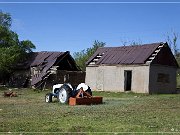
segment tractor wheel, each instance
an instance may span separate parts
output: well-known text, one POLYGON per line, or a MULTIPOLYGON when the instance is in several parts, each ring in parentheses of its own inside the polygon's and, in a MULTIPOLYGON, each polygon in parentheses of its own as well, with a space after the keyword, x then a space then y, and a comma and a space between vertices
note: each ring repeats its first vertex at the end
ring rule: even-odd
POLYGON ((65 84, 61 87, 60 87, 58 95, 58 99, 60 103, 65 104, 63 103, 68 103, 69 99, 71 95, 72 89, 67 85, 65 84))
POLYGON ((48 103, 52 102, 52 94, 51 93, 47 93, 45 96, 45 102, 48 103))

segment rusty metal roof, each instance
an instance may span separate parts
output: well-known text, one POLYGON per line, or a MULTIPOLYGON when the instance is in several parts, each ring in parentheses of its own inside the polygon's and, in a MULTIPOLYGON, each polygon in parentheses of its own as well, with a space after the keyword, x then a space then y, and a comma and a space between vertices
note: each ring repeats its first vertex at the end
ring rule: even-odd
POLYGON ((31 66, 38 66, 43 64, 44 65, 52 63, 55 61, 56 61, 56 59, 66 53, 64 52, 48 52, 44 51, 46 52, 36 52, 34 56, 35 56, 34 60, 31 64, 31 66))
POLYGON ((151 44, 137 45, 133 46, 129 46, 113 47, 108 47, 98 48, 96 52, 93 55, 86 63, 86 65, 88 65, 93 62, 94 65, 107 64, 145 64, 147 59, 151 56, 154 51, 161 45, 165 43, 153 43, 151 44))
POLYGON ((50 63, 54 63, 55 62, 57 58, 61 57, 66 53, 69 51, 65 52, 50 52, 44 51, 42 52, 33 52, 29 53, 27 58, 26 61, 21 62, 17 64, 15 68, 18 69, 29 69, 29 67, 39 66, 41 65, 46 66, 50 64, 51 65, 50 63))
POLYGON ((71 56, 69 51, 63 52, 50 52, 45 51, 41 52, 33 52, 28 54, 28 58, 24 61, 16 65, 15 69, 20 70, 18 69, 25 70, 29 70, 30 67, 37 67, 38 73, 32 76, 31 77, 31 85, 35 85, 40 82, 44 80, 46 78, 51 74, 51 70, 52 66, 58 66, 56 67, 60 70, 65 70, 80 71, 79 67, 76 64, 72 56, 71 56))
POLYGON ((69 54, 69 52, 48 52, 44 51, 46 52, 36 52, 33 54, 34 60, 31 64, 30 66, 33 67, 39 67, 41 70, 41 74, 36 75, 32 76, 31 86, 32 85, 34 85, 42 80, 44 76, 45 76, 49 73, 47 71, 54 65, 58 57, 59 58, 63 57, 67 54, 69 54))

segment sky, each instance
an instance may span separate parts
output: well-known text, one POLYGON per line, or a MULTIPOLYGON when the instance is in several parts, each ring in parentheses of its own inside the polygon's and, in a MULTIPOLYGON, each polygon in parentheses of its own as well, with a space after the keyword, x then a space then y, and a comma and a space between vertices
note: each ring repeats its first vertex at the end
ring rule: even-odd
POLYGON ((178 49, 180 46, 180 19, 179 15, 180 11, 180 1, 176 0, 173 1, 169 0, 149 0, 138 0, 140 1, 132 0, 127 1, 117 0, 109 1, 111 0, 71 0, 67 1, 63 0, 27 0, 13 0, 0 0, 0 10, 10 13, 12 17, 12 30, 16 32, 19 36, 20 40, 31 40, 36 46, 36 51, 70 51, 72 54, 91 47, 95 40, 106 43, 106 46, 122 46, 125 42, 127 45, 134 41, 144 44, 158 42, 165 42, 167 39, 167 35, 172 35, 173 32, 179 33, 178 49))

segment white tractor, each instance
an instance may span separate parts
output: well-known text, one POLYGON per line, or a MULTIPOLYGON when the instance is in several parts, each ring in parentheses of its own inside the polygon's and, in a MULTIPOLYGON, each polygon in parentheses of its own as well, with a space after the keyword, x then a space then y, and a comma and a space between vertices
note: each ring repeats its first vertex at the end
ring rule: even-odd
POLYGON ((70 97, 75 97, 81 88, 86 92, 90 94, 92 97, 92 92, 89 86, 84 83, 80 83, 76 88, 73 88, 71 84, 67 83, 63 84, 59 84, 53 85, 53 89, 51 93, 47 93, 45 96, 45 102, 49 103, 53 101, 52 100, 53 97, 58 99, 59 102, 63 104, 66 103, 68 103, 70 97))

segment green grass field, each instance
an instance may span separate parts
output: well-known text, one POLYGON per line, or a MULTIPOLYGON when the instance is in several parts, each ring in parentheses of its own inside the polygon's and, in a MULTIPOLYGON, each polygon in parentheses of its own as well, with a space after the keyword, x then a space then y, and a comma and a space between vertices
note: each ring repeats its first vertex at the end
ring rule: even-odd
POLYGON ((45 93, 50 91, 46 91, 40 92, 29 89, 18 89, 12 90, 18 92, 18 97, 14 97, 8 98, 3 97, 3 92, 7 90, 4 88, 0 88, 0 134, 17 134, 41 134, 40 132, 44 132, 42 134, 61 134, 65 133, 70 134, 74 133, 79 134, 126 134, 136 134, 132 132, 136 132, 138 134, 145 132, 148 134, 154 134, 154 132, 161 132, 173 134, 173 133, 180 134, 180 94, 148 95, 143 94, 125 93, 96 92, 93 93, 93 95, 103 96, 103 104, 99 105, 80 105, 75 106, 63 105, 58 103, 56 99, 53 100, 53 103, 45 103, 44 100, 45 93))

